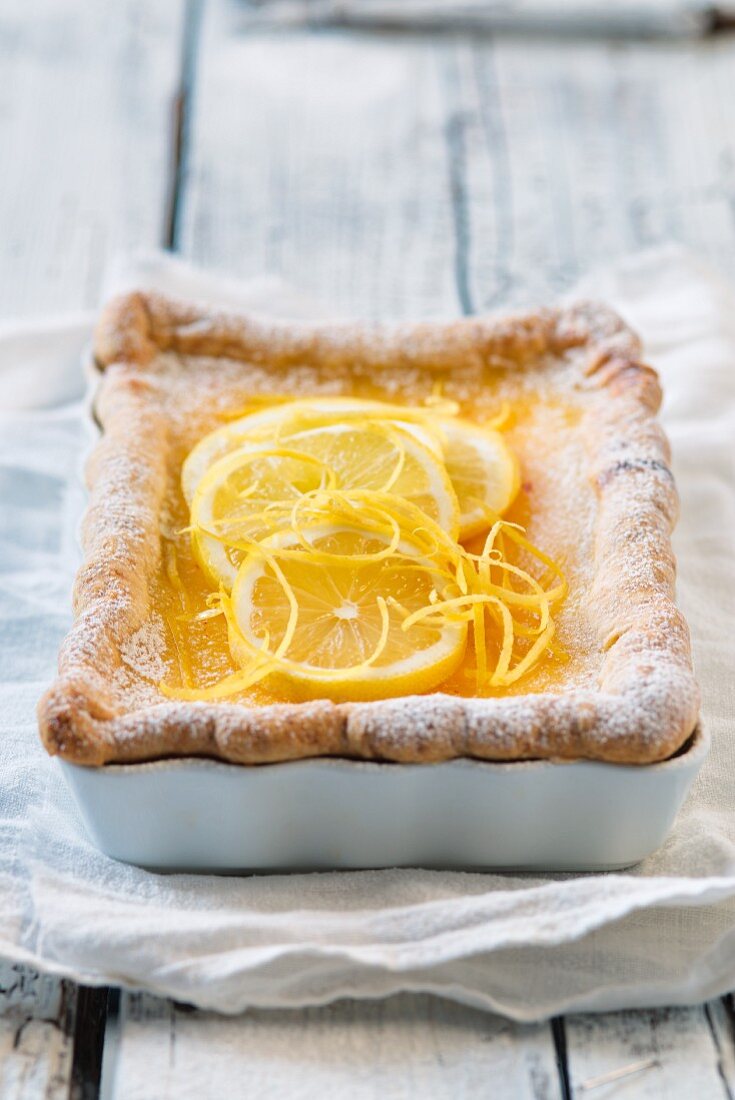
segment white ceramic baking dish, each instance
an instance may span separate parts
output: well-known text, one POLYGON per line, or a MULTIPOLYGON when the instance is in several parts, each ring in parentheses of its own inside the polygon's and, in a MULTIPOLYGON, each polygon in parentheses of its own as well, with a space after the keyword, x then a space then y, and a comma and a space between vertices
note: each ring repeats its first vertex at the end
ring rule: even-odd
MULTIPOLYGON (((90 768, 59 761, 91 838, 104 853, 119 860, 159 870, 235 872, 307 869, 347 869, 404 866, 578 871, 619 869, 640 861, 662 844, 708 751, 709 738, 699 729, 680 753, 659 765, 631 766, 582 761, 541 761, 494 763, 464 759, 430 765, 389 764, 325 758, 247 767, 202 759, 171 759, 147 763, 90 768)), ((91 409, 99 376, 89 367, 86 406, 90 449, 100 437, 91 409)), ((69 520, 78 527, 85 502, 80 496, 69 520)))
POLYGON ((661 845, 708 751, 708 737, 699 729, 682 752, 662 763, 644 766, 615 765, 588 761, 491 763, 464 759, 430 765, 388 764, 325 758, 257 766, 238 766, 205 759, 174 759, 148 763, 91 768, 60 762, 93 842, 110 857, 159 870, 240 871, 372 868, 392 866, 525 869, 575 871, 620 869, 639 861, 661 845))

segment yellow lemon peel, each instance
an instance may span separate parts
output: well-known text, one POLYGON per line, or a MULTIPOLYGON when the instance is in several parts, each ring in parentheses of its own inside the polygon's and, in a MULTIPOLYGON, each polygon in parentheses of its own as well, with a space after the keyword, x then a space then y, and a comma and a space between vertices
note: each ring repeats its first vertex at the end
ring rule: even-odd
MULTIPOLYGON (((439 511, 433 515, 397 491, 409 455, 429 453, 404 427, 412 422, 428 428, 443 447, 454 430, 490 441, 512 413, 505 405, 490 426, 477 427, 458 418, 460 408, 437 388, 422 407, 337 399, 324 411, 317 402, 294 402, 278 396, 259 401, 278 410, 263 438, 221 453, 222 428, 205 438, 192 454, 210 447, 214 459, 195 490, 189 528, 194 544, 220 545, 237 575, 236 605, 222 586, 208 597, 205 609, 191 610, 172 546, 166 549, 165 572, 181 603, 180 621, 196 622, 225 614, 231 651, 242 668, 212 686, 196 688, 178 636, 179 623, 170 627, 183 686, 159 685, 168 698, 211 700, 238 695, 273 674, 312 684, 331 697, 385 697, 398 691, 426 690, 440 672, 448 675, 464 652, 465 638, 471 638, 476 690, 508 688, 532 670, 546 656, 562 661, 568 657, 555 635, 554 608, 566 597, 567 585, 560 565, 531 542, 521 526, 507 521, 483 499, 473 513, 473 534, 486 532, 482 552, 471 553, 457 537, 457 528, 439 511), (314 593, 314 577, 323 576, 326 588, 337 574, 378 577, 386 588, 360 606, 365 636, 378 632, 371 650, 355 663, 318 668, 293 656, 295 640, 319 616, 303 619, 306 591, 296 580, 308 570, 311 600, 322 598, 314 593), (364 432, 384 441, 392 456, 377 486, 350 485, 350 445, 364 432), (257 608, 257 576, 274 581, 282 629, 276 645, 267 626, 255 637, 245 621, 257 608), (406 641, 417 627, 442 640, 432 673, 428 656, 413 679, 393 673, 405 662, 406 641), (317 481, 297 477, 284 498, 269 492, 269 464, 285 461, 314 470, 317 481), (218 514, 202 512, 201 501, 218 477, 236 481, 218 514), (358 531, 362 540, 345 547, 345 532, 358 531), (339 469, 331 456, 332 437, 318 434, 333 431, 339 469), (362 694, 366 678, 371 678, 370 696, 362 694), (349 444, 346 453, 338 451, 342 438, 349 444)), ((501 501, 514 495, 518 485, 495 494, 501 501)), ((429 455, 430 468, 441 465, 435 455, 429 455)), ((511 456, 507 468, 517 470, 517 460, 511 456)), ((258 413, 237 422, 260 421, 258 413)))

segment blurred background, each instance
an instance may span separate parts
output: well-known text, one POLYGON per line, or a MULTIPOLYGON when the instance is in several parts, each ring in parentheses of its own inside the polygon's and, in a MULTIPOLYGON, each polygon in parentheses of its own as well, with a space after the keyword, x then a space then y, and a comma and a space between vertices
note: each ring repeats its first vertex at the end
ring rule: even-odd
POLYGON ((730 11, 695 0, 572 0, 483 0, 155 0, 0 0, 0 314, 4 318, 96 306, 105 267, 120 250, 165 246, 201 264, 243 276, 275 271, 321 300, 330 312, 389 317, 447 315, 549 300, 568 289, 585 271, 632 250, 672 240, 689 245, 725 272, 735 274, 735 42, 730 11))

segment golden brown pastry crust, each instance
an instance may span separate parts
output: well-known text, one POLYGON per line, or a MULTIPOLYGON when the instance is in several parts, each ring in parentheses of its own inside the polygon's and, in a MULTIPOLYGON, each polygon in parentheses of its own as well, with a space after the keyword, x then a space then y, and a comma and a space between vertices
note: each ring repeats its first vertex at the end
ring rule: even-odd
POLYGON ((680 747, 696 726, 700 697, 692 673, 688 628, 673 602, 675 566, 669 537, 679 508, 665 438, 655 418, 661 395, 656 372, 640 362, 638 341, 616 315, 601 305, 589 304, 509 318, 485 318, 384 328, 355 325, 276 324, 212 311, 152 294, 130 294, 111 303, 99 321, 95 349, 97 364, 105 373, 95 408, 104 432, 89 464, 90 502, 83 529, 85 560, 77 578, 74 595, 75 622, 61 649, 58 678, 39 703, 40 732, 48 752, 88 765, 200 754, 238 763, 261 763, 324 755, 407 762, 438 761, 460 756, 499 760, 540 757, 646 763, 664 759, 680 747), (163 352, 180 356, 180 370, 194 370, 191 357, 260 364, 266 368, 319 366, 343 377, 355 369, 375 375, 384 370, 444 371, 496 363, 517 372, 548 359, 568 359, 581 387, 597 396, 588 454, 598 501, 592 598, 596 632, 604 654, 599 689, 472 699, 438 695, 339 705, 326 701, 260 706, 168 702, 141 709, 121 705, 108 687, 121 661, 121 648, 149 613, 149 582, 160 561, 159 515, 165 489, 169 429, 165 388, 150 367, 163 352))

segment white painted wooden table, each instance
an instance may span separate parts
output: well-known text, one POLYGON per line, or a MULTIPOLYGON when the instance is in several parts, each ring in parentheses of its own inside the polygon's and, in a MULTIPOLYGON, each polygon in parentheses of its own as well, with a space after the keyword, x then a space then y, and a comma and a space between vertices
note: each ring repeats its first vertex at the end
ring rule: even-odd
MULTIPOLYGON (((467 312, 554 297, 594 264, 639 246, 673 238, 689 244, 735 276, 735 39, 653 44, 309 33, 254 29, 246 4, 231 0, 115 0, 0 0, 0 315, 15 316, 93 306, 107 259, 121 248, 162 245, 241 276, 276 270, 340 312, 396 317, 467 312)), ((700 1007, 573 1017, 527 1028, 426 996, 403 995, 381 1003, 346 1003, 300 1012, 254 1012, 229 1020, 142 995, 83 989, 9 965, 0 970, 0 1097, 105 1097, 123 1100, 193 1097, 491 1097, 495 1098, 662 1097, 702 1100, 735 1096, 735 1010, 730 997, 700 1007)))

